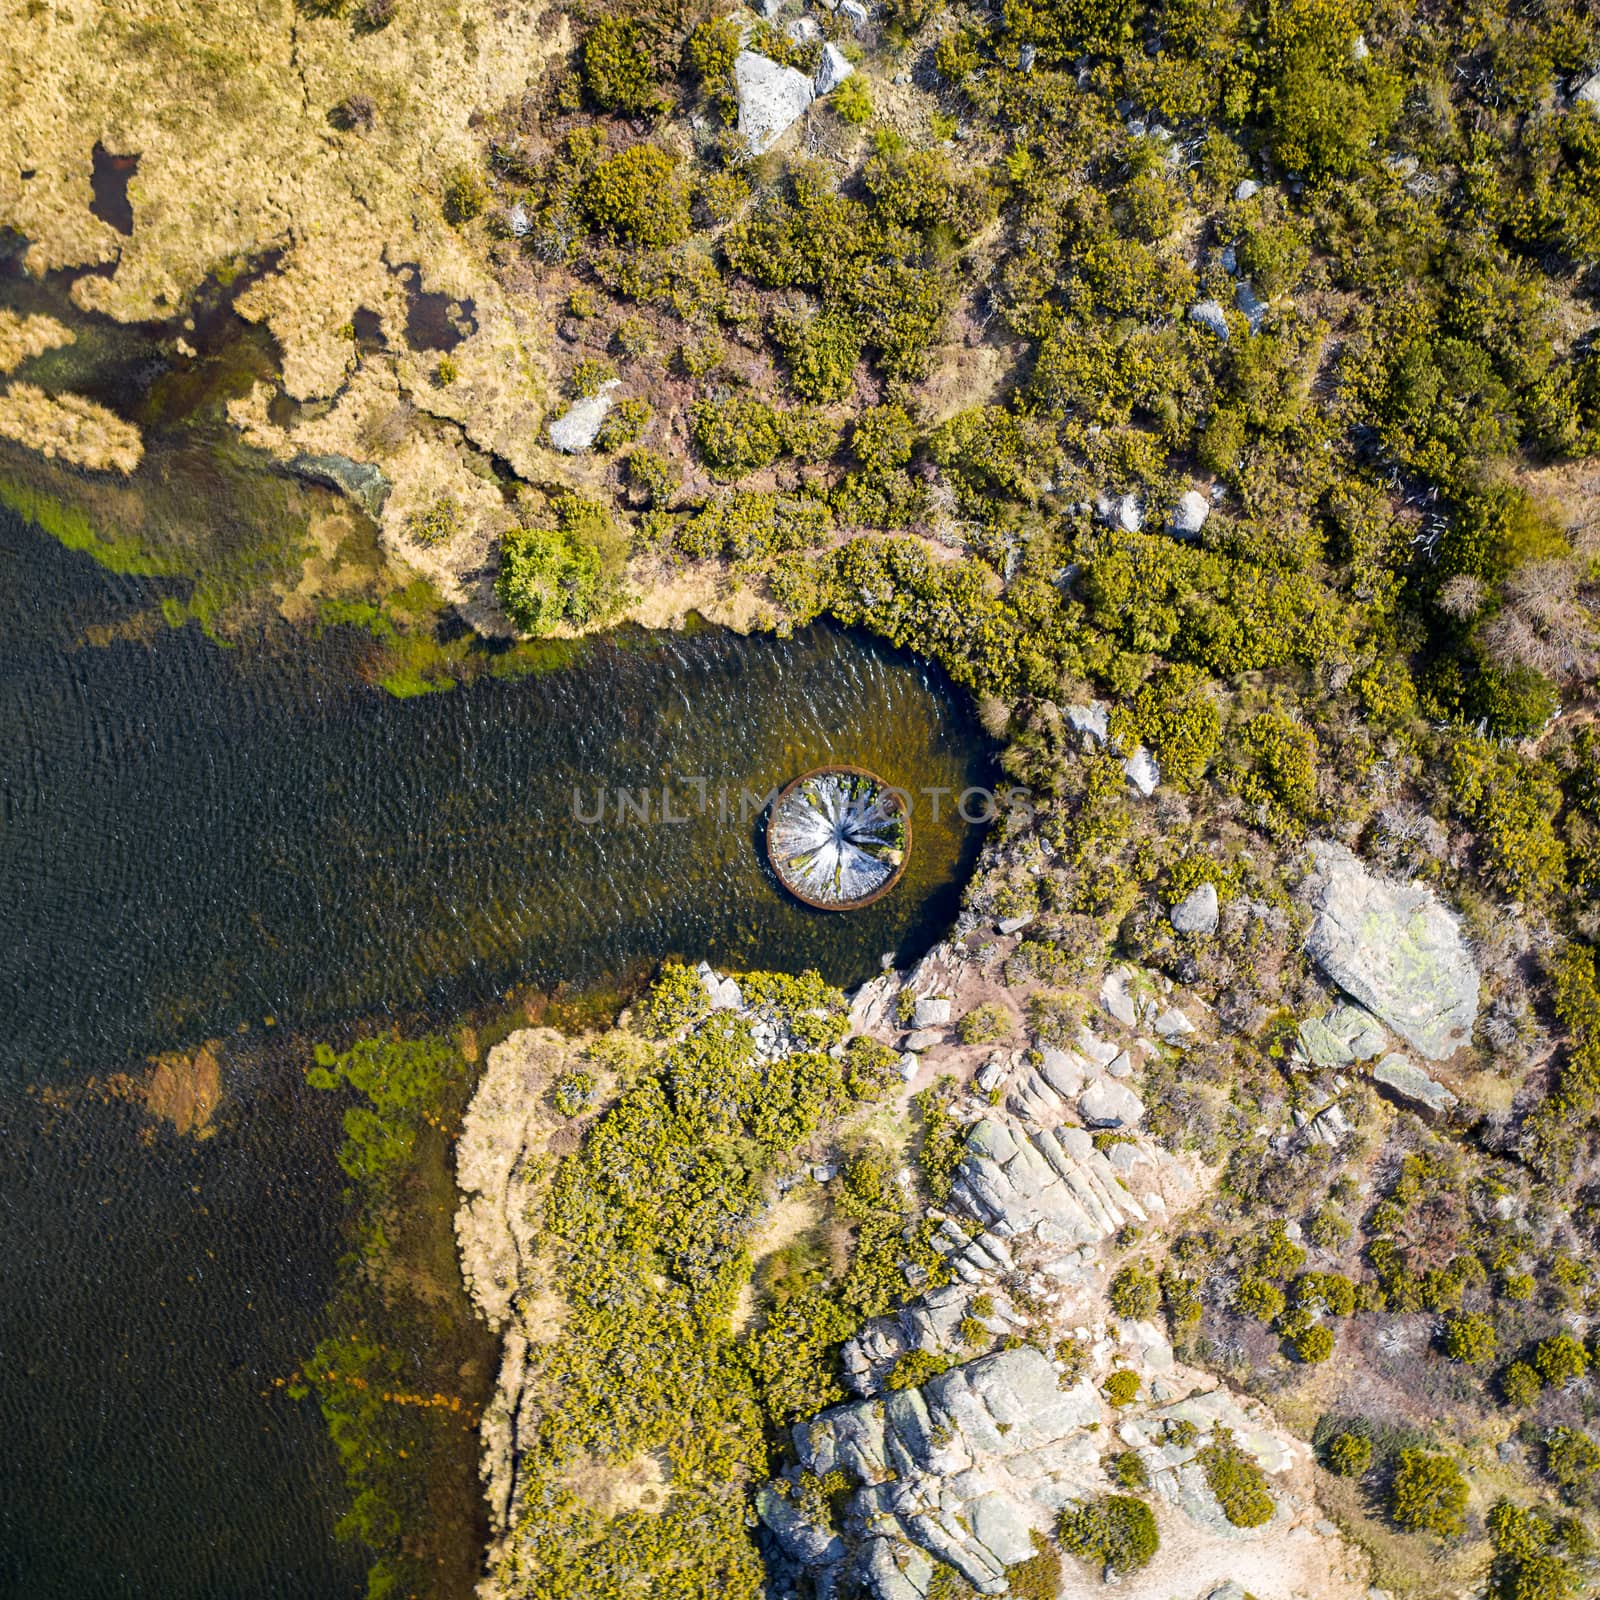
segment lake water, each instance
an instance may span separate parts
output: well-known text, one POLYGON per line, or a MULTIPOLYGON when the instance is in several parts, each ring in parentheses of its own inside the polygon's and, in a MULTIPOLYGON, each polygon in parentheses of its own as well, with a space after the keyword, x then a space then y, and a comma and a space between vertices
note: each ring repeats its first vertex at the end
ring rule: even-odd
POLYGON ((818 627, 788 640, 630 634, 595 642, 562 670, 398 702, 358 680, 359 639, 278 629, 227 650, 191 627, 150 629, 151 583, 113 576, 0 510, 0 1133, 0 1425, 0 1593, 33 1596, 355 1596, 363 1590, 362 1554, 332 1537, 343 1488, 316 1409, 279 1388, 318 1339, 339 1248, 341 1178, 333 1158, 340 1105, 304 1089, 299 1067, 307 1042, 394 1023, 417 1029, 504 1002, 509 992, 627 986, 668 953, 734 966, 816 967, 841 984, 871 975, 885 951, 909 959, 943 933, 980 840, 947 806, 939 823, 919 808, 910 868, 886 900, 850 916, 811 911, 785 896, 760 858, 757 820, 737 803, 826 761, 865 765, 904 787, 959 789, 990 779, 988 749, 964 702, 934 670, 870 641, 818 627), (193 1048, 220 1039, 226 1098, 211 1138, 196 1142, 152 1121, 114 1087, 154 1052, 193 1048), (651 794, 650 821, 617 820, 617 791, 651 794), (659 822, 662 787, 683 821, 659 822))

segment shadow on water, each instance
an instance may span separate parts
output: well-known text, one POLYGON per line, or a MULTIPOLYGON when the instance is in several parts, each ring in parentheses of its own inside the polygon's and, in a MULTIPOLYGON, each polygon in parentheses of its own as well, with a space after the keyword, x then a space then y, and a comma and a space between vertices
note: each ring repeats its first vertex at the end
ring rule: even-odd
MULTIPOLYGON (((0 1473, 0 1590, 34 1596, 356 1596, 360 1554, 331 1537, 342 1489, 319 1416, 277 1388, 320 1336, 339 1249, 338 1099, 302 1090, 303 1043, 396 1022, 420 1030, 532 986, 571 992, 625 985, 669 952, 734 968, 814 966, 843 984, 868 976, 890 950, 909 960, 945 931, 980 839, 944 806, 940 823, 920 814, 907 875, 881 904, 848 916, 812 911, 784 896, 761 859, 750 802, 806 768, 833 761, 870 767, 913 792, 989 781, 990 752, 965 702, 935 669, 868 639, 816 627, 787 640, 626 632, 582 646, 570 665, 516 683, 486 679, 451 693, 398 702, 359 683, 352 669, 364 643, 340 628, 315 639, 281 628, 235 650, 217 649, 195 627, 138 629, 153 600, 150 581, 113 575, 0 511, 0 886, 12 934, 0 949, 0 1249, 10 1265, 0 1324, 0 1414, 10 1443, 0 1473), (210 1038, 229 1040, 229 1107, 214 1138, 197 1144, 160 1129, 148 1149, 140 1113, 84 1092, 156 1052, 210 1038)), ((471 1437, 463 1438, 460 1497, 474 1495, 471 1437)))

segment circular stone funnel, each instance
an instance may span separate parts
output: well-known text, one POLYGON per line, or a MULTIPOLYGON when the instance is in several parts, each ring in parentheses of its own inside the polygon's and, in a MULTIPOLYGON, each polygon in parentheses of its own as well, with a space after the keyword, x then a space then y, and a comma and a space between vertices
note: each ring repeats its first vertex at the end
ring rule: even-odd
POLYGON ((766 844, 773 869, 786 889, 802 902, 819 909, 845 911, 867 906, 892 890, 904 870, 911 846, 911 820, 902 795, 879 777, 863 769, 835 765, 805 773, 782 790, 769 813, 766 844))

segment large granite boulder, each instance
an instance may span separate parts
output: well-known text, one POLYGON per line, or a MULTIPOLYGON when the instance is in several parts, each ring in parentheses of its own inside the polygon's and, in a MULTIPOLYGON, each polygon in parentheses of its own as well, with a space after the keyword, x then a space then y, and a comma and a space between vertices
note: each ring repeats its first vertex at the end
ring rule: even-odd
POLYGON ((738 104, 738 130, 752 154, 762 155, 803 115, 811 103, 815 92, 813 82, 803 74, 752 51, 744 50, 737 55, 734 65, 735 86, 738 104))
POLYGON ((1478 973, 1457 918, 1428 887, 1402 884, 1372 874, 1348 848, 1330 841, 1312 842, 1313 869, 1304 888, 1315 916, 1306 951, 1325 974, 1428 1059, 1443 1060, 1470 1041, 1478 1003, 1478 973))
POLYGON ((1457 1103, 1456 1095, 1400 1054, 1391 1054, 1384 1057, 1373 1069, 1373 1079, 1393 1094, 1437 1116, 1446 1115, 1457 1103))

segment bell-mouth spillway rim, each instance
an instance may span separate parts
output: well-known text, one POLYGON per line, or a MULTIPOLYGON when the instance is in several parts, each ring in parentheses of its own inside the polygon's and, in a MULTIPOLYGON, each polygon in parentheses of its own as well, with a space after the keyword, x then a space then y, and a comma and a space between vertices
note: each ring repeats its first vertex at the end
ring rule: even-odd
POLYGON ((897 885, 903 875, 912 850, 912 822, 910 810, 901 791, 869 769, 847 764, 831 764, 804 771, 780 790, 768 811, 765 834, 768 861, 783 888, 796 899, 814 909, 830 912, 847 912, 866 908, 890 893, 897 885), (796 884, 780 862, 774 847, 773 827, 783 810, 785 801, 806 783, 831 776, 855 777, 865 779, 877 787, 888 810, 890 806, 898 813, 904 832, 900 858, 887 879, 869 893, 856 898, 830 901, 815 897, 796 884))

